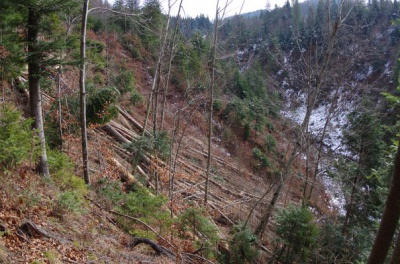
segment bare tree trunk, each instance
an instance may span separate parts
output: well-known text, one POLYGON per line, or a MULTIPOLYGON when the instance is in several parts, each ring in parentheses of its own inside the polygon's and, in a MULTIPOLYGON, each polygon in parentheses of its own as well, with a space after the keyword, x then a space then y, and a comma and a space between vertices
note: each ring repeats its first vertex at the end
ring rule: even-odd
MULTIPOLYGON (((327 116, 326 119, 320 139, 320 143, 318 149, 317 159, 314 167, 313 178, 308 196, 308 200, 310 200, 312 196, 313 191, 315 182, 317 178, 319 170, 319 166, 322 154, 322 150, 327 129, 328 125, 329 124, 332 117, 333 112, 337 102, 339 89, 339 85, 336 90, 327 116)), ((306 191, 307 183, 306 181, 306 185, 304 191, 306 191)))
MULTIPOLYGON (((142 136, 144 136, 146 132, 149 117, 154 94, 159 92, 160 80, 161 76, 162 62, 164 58, 165 53, 165 49, 167 41, 169 28, 170 24, 170 11, 169 9, 168 15, 167 22, 162 35, 160 47, 159 56, 157 61, 155 74, 153 80, 151 91, 149 97, 146 108, 146 114, 143 126, 143 131, 142 136)), ((157 109, 153 109, 154 113, 153 119, 157 119, 157 109)), ((157 120, 154 120, 154 127, 158 126, 157 125, 157 120)), ((155 99, 158 100, 158 98, 155 99)))
POLYGON ((39 29, 40 17, 37 10, 36 10, 30 6, 28 13, 28 65, 29 95, 29 100, 31 116, 34 118, 33 128, 36 129, 38 134, 41 152, 39 163, 39 170, 42 175, 46 177, 50 177, 47 158, 46 143, 44 131, 44 123, 42 109, 42 104, 40 84, 41 73, 40 64, 40 50, 38 46, 39 29))
POLYGON ((257 226, 254 233, 257 236, 261 239, 271 216, 275 208, 280 195, 283 188, 285 186, 289 176, 290 169, 292 164, 300 153, 302 152, 301 147, 300 149, 301 144, 297 143, 296 142, 296 146, 292 151, 289 159, 286 163, 282 169, 283 173, 282 171, 281 179, 278 186, 273 195, 273 197, 264 213, 260 222, 257 226))
POLYGON ((61 81, 62 67, 60 64, 60 69, 57 75, 57 95, 58 113, 58 132, 61 143, 61 150, 63 153, 63 137, 62 120, 63 122, 62 113, 62 108, 61 89, 61 81))
MULTIPOLYGON (((394 167, 391 185, 389 191, 380 225, 367 263, 370 264, 379 264, 384 263, 395 233, 397 225, 400 215, 400 183, 400 146, 398 148, 394 163, 394 167)), ((397 259, 399 254, 398 255, 399 247, 399 242, 398 240, 395 250, 393 259, 397 259)), ((399 263, 397 262, 391 262, 394 263, 399 263)))
POLYGON ((180 17, 180 13, 182 8, 182 4, 183 0, 181 0, 179 6, 178 12, 176 18, 176 22, 172 38, 170 45, 169 56, 169 62, 167 70, 167 76, 165 81, 165 85, 163 95, 162 105, 161 109, 160 128, 162 131, 164 122, 165 115, 165 111, 166 99, 169 86, 172 64, 175 43, 178 30, 178 28, 180 17))
POLYGON ((271 216, 275 207, 280 194, 284 185, 284 179, 281 179, 281 180, 277 188, 274 193, 273 197, 270 202, 267 209, 263 215, 261 220, 256 229, 255 230, 254 234, 260 238, 261 239, 271 216))
POLYGON ((216 11, 214 25, 214 29, 213 44, 212 53, 211 72, 210 95, 209 105, 208 136, 208 145, 207 166, 205 186, 204 203, 206 206, 208 202, 209 183, 209 179, 211 170, 212 150, 212 131, 213 127, 212 123, 213 119, 213 106, 214 100, 215 78, 216 48, 218 36, 218 32, 219 12, 220 14, 219 5, 219 0, 217 0, 216 11))
POLYGON ((82 14, 81 39, 80 46, 80 57, 81 61, 80 74, 79 85, 80 83, 80 111, 81 133, 82 147, 83 169, 84 179, 86 184, 90 185, 90 181, 88 161, 88 146, 87 133, 86 110, 86 90, 85 86, 86 76, 86 32, 88 12, 89 0, 85 0, 84 2, 82 14))

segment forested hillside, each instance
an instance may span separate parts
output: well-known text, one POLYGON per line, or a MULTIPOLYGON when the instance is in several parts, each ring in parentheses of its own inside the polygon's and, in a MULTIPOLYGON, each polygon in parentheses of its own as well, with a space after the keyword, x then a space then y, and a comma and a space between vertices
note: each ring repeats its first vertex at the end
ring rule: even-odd
MULTIPOLYGON (((101 0, 1 0, 0 5, 0 229, 0 263, 375 263, 398 263, 400 252, 397 223, 400 215, 400 153, 396 153, 398 146, 400 13, 398 1, 312 0, 300 3, 296 0, 279 7, 229 17, 225 15, 229 1, 216 3, 215 17, 182 17, 182 7, 176 15, 162 8, 159 0, 117 0, 112 5, 101 0)), ((179 7, 185 0, 168 2, 179 7)))

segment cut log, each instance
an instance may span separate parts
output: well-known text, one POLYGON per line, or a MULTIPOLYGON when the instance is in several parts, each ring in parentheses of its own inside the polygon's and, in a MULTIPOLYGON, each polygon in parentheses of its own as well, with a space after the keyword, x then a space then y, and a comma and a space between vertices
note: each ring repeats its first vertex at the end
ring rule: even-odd
POLYGON ((141 187, 143 187, 143 185, 127 170, 126 169, 117 159, 113 158, 108 158, 107 161, 112 165, 116 167, 120 174, 122 180, 130 184, 134 184, 133 183, 141 187))
POLYGON ((107 124, 102 127, 102 128, 105 132, 114 138, 121 143, 128 144, 131 142, 127 139, 117 131, 109 124, 107 124))
MULTIPOLYGON (((143 128, 141 124, 138 122, 130 115, 124 110, 118 107, 119 113, 126 119, 127 119, 132 126, 134 128, 141 133, 143 132, 143 128)), ((146 130, 146 134, 149 135, 151 135, 147 132, 146 130)))

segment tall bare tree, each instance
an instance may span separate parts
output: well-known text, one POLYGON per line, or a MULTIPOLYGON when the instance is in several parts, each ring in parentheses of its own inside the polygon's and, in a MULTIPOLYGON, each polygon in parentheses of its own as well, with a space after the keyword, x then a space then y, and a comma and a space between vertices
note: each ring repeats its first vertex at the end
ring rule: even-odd
POLYGON ((86 33, 88 13, 89 0, 84 0, 84 3, 82 11, 81 35, 80 44, 80 57, 81 61, 80 70, 80 77, 79 81, 80 87, 80 113, 81 135, 82 149, 83 169, 84 179, 86 184, 90 184, 89 168, 88 161, 88 145, 87 132, 86 109, 86 80, 85 82, 86 74, 86 33))
POLYGON ((226 0, 225 5, 221 8, 219 5, 219 0, 218 0, 216 6, 216 10, 214 24, 213 37, 213 41, 212 45, 211 54, 212 59, 209 67, 211 68, 210 89, 209 109, 208 124, 208 136, 207 165, 205 187, 204 204, 208 204, 209 180, 211 171, 212 151, 212 141, 213 119, 213 112, 214 96, 216 72, 216 64, 217 48, 218 32, 219 24, 222 20, 225 15, 226 10, 232 1, 226 0))

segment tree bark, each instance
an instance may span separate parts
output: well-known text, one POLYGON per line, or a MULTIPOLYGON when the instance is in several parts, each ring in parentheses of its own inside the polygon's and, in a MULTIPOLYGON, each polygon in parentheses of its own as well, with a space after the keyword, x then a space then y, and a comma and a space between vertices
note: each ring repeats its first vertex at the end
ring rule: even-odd
POLYGON ((175 259, 175 257, 176 257, 174 253, 168 249, 146 238, 142 238, 136 237, 131 244, 132 247, 134 247, 142 243, 149 245, 158 255, 162 254, 170 258, 175 259))
POLYGON ((40 174, 46 177, 50 177, 47 158, 46 143, 44 131, 44 125, 42 109, 42 104, 40 84, 41 72, 40 57, 40 51, 38 41, 40 22, 40 14, 31 6, 28 11, 28 72, 30 113, 32 118, 34 119, 33 128, 37 130, 41 153, 39 163, 39 170, 40 174))
POLYGON ((278 199, 282 189, 284 185, 284 183, 283 178, 282 180, 279 184, 267 209, 263 215, 262 218, 255 231, 254 234, 261 239, 274 209, 276 205, 278 199))
POLYGON ((88 161, 88 146, 87 133, 86 110, 86 90, 85 86, 86 74, 86 34, 87 20, 88 12, 89 0, 85 0, 84 2, 82 14, 81 39, 80 42, 80 57, 81 61, 80 74, 80 78, 79 82, 80 86, 80 110, 81 134, 82 148, 83 170, 83 174, 86 185, 90 185, 90 181, 88 161))
MULTIPOLYGON (((398 147, 397 153, 395 158, 393 176, 390 188, 386 202, 384 211, 378 231, 367 263, 370 264, 377 264, 384 263, 395 233, 397 225, 400 215, 400 147, 398 147)), ((396 245, 397 252, 400 246, 396 245)))
POLYGON ((400 263, 400 234, 399 232, 397 239, 395 247, 393 251, 393 252, 390 264, 396 264, 400 263))

